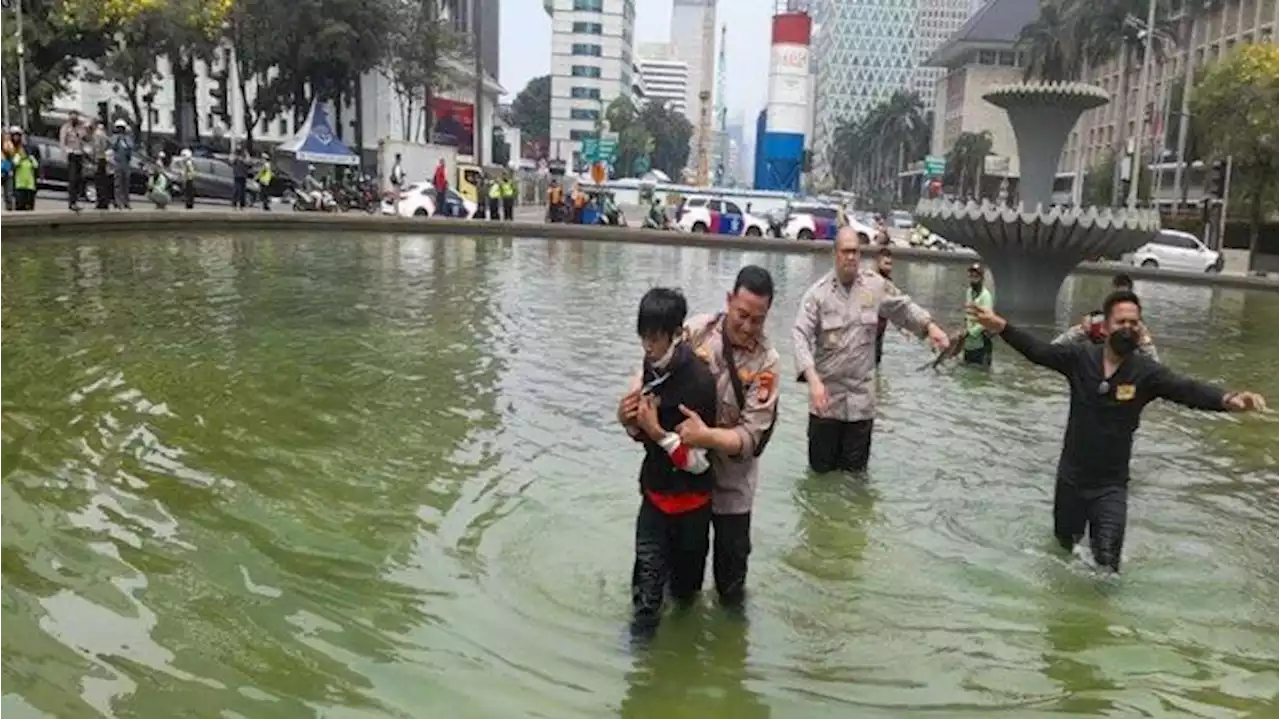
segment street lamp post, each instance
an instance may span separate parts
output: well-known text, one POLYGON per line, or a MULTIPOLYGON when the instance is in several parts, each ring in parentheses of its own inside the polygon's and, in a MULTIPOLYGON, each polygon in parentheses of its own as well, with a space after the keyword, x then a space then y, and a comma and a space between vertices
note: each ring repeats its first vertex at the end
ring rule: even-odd
POLYGON ((1138 105, 1139 119, 1137 124, 1139 141, 1135 143, 1127 205, 1131 208, 1135 206, 1141 173, 1142 144, 1141 140, 1146 130, 1146 106, 1152 59, 1152 45, 1155 26, 1156 0, 1148 0, 1148 10, 1144 42, 1143 61, 1141 66, 1138 105))
POLYGON ((30 127, 27 103, 27 89, 25 67, 25 46, 23 30, 23 13, 21 0, 15 0, 16 20, 16 47, 18 59, 19 87, 19 108, 22 126, 25 131, 30 132, 30 127))

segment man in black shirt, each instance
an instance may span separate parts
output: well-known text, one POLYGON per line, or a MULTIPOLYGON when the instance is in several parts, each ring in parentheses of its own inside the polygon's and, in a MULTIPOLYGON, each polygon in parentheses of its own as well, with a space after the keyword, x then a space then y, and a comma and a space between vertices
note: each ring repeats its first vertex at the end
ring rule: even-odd
POLYGON ((680 603, 692 599, 701 588, 709 545, 709 530, 712 514, 712 491, 716 480, 706 450, 685 444, 674 429, 686 420, 684 408, 694 411, 707 426, 715 426, 717 407, 717 385, 708 365, 698 356, 683 335, 688 303, 676 289, 653 288, 641 300, 636 328, 645 352, 643 368, 618 406, 618 418, 632 438, 644 445, 645 454, 640 471, 641 504, 636 521, 635 559, 632 579, 633 633, 643 639, 656 630, 666 590, 680 603))
POLYGON ((1070 386, 1070 409, 1058 467, 1054 503, 1054 534, 1063 548, 1071 551, 1087 530, 1094 559, 1098 565, 1118 572, 1126 522, 1129 467, 1134 432, 1138 428, 1142 409, 1154 399, 1166 399, 1194 409, 1214 411, 1244 411, 1265 409, 1263 397, 1250 392, 1228 392, 1177 374, 1148 357, 1135 353, 1140 338, 1141 308, 1137 295, 1123 289, 1109 295, 1103 306, 1108 341, 1102 344, 1049 344, 1013 326, 990 310, 969 304, 968 313, 988 331, 996 333, 1031 362, 1058 371, 1066 377, 1070 386))

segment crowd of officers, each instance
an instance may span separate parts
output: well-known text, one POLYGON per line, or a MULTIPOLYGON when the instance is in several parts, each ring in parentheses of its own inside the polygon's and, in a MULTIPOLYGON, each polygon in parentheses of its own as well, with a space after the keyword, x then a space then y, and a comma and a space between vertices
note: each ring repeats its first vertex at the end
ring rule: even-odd
MULTIPOLYGON (((876 370, 886 321, 915 336, 928 339, 939 353, 963 349, 966 365, 990 366, 993 338, 999 336, 1031 362, 1061 372, 1069 382, 1070 410, 1058 468, 1054 504, 1054 535, 1070 551, 1089 533, 1093 560, 1100 569, 1118 571, 1125 523, 1130 451, 1142 408, 1156 398, 1203 410, 1240 411, 1264 409, 1263 397, 1249 392, 1227 392, 1183 376, 1160 364, 1141 318, 1141 305, 1127 277, 1119 277, 1101 310, 1051 343, 1035 338, 996 315, 981 265, 969 268, 966 328, 952 336, 892 282, 892 254, 885 248, 878 250, 874 269, 861 269, 861 244, 851 228, 843 228, 834 242, 834 267, 805 291, 792 331, 796 378, 808 388, 808 465, 815 472, 862 472, 868 465, 876 412, 876 370)), ((722 606, 740 609, 745 597, 752 511, 759 479, 759 461, 777 422, 782 373, 778 354, 762 330, 774 299, 773 279, 763 267, 747 266, 738 273, 721 312, 688 318, 684 297, 676 290, 655 287, 641 299, 636 327, 645 357, 617 406, 617 420, 643 448, 632 582, 633 635, 645 639, 657 629, 666 595, 681 603, 690 602, 702 588, 707 552, 712 554, 714 584, 722 606)))

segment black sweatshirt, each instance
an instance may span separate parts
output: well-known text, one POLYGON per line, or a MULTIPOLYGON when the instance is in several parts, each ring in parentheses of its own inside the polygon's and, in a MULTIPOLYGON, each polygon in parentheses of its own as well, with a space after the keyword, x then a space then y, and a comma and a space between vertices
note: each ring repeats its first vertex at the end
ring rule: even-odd
MULTIPOLYGON (((647 383, 669 373, 666 379, 656 386, 652 393, 658 401, 657 414, 660 426, 669 433, 687 419, 678 407, 682 404, 700 416, 708 427, 715 427, 718 404, 717 384, 706 362, 696 356, 686 342, 682 342, 676 349, 669 363, 659 371, 646 362, 641 382, 647 383)), ((714 485, 714 467, 701 474, 693 474, 677 468, 665 450, 645 435, 640 438, 646 452, 641 468, 640 483, 643 490, 665 494, 670 493, 710 492, 714 485)))
POLYGON ((1129 481, 1129 467, 1134 433, 1138 427, 1142 410, 1152 400, 1162 398, 1194 409, 1225 411, 1223 390, 1183 376, 1142 355, 1132 354, 1119 365, 1112 377, 1104 377, 1103 361, 1104 345, 1086 343, 1050 344, 1008 324, 1001 335, 1007 343, 1033 363, 1058 371, 1066 377, 1070 386, 1070 408, 1058 469, 1058 477, 1078 486, 1091 487, 1124 484, 1129 481))

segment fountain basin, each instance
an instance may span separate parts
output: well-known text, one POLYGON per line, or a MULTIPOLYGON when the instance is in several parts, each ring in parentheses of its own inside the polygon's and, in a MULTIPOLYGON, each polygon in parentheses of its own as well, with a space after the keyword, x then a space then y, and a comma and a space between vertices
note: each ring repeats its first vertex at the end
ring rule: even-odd
POLYGON ((1048 317, 1052 317, 1059 288, 1072 269, 1085 260, 1103 257, 1115 257, 1134 250, 1150 241, 1160 229, 1159 216, 1154 210, 1081 209, 1054 207, 1046 211, 1025 211, 988 203, 963 203, 940 200, 922 200, 915 210, 916 221, 952 242, 974 249, 981 256, 994 277, 996 302, 1001 311, 1048 317))

